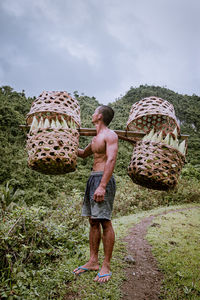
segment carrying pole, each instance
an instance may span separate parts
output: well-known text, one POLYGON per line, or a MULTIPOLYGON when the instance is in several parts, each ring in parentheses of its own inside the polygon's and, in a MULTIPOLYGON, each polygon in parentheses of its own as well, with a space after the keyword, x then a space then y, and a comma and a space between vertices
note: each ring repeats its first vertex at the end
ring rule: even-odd
MULTIPOLYGON (((114 130, 114 132, 118 135, 119 139, 127 141, 133 144, 144 137, 146 133, 139 132, 126 130, 114 130)), ((96 134, 96 129, 94 128, 79 128, 77 129, 80 134, 80 136, 95 136, 96 134)), ((20 125, 19 127, 22 129, 27 130, 29 129, 30 125, 20 125)), ((180 135, 180 139, 183 140, 188 140, 189 135, 180 135)))

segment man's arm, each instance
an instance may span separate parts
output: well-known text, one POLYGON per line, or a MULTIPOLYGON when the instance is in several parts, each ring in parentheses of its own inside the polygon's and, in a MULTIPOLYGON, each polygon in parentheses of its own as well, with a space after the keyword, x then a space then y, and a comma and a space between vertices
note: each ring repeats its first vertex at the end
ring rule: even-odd
POLYGON ((85 158, 93 154, 91 147, 91 142, 90 145, 89 143, 85 149, 78 149, 78 157, 85 158))
POLYGON ((98 202, 104 201, 104 195, 105 197, 107 183, 108 183, 111 177, 114 170, 115 165, 117 156, 118 148, 118 137, 113 131, 113 133, 106 136, 106 152, 107 160, 104 168, 104 172, 99 186, 96 190, 94 194, 94 200, 98 202))

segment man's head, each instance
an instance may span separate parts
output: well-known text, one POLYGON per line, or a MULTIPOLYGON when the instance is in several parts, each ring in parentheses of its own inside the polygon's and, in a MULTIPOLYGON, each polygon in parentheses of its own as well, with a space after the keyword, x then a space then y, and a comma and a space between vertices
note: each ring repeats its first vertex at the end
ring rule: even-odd
POLYGON ((102 120, 105 125, 108 126, 112 120, 114 116, 114 112, 112 108, 108 106, 104 105, 99 106, 96 110, 93 116, 95 116, 97 114, 101 114, 102 116, 102 120))

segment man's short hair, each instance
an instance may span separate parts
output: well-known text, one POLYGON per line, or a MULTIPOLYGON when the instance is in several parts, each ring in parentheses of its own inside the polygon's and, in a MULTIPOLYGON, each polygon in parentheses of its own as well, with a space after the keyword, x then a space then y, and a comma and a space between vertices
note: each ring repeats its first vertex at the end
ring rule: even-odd
POLYGON ((103 118, 103 121, 106 126, 108 126, 112 120, 114 116, 114 112, 112 108, 108 106, 104 105, 102 105, 98 108, 98 112, 102 114, 103 118))

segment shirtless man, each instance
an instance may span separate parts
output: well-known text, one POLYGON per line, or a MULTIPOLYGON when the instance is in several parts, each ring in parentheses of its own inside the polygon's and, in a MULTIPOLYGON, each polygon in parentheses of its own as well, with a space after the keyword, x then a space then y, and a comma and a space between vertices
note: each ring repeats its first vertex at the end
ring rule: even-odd
POLYGON ((90 229, 89 239, 90 247, 90 257, 88 262, 82 266, 75 269, 74 274, 78 275, 86 271, 95 271, 99 270, 98 252, 101 239, 101 226, 103 230, 102 238, 104 250, 104 260, 101 268, 94 281, 102 283, 108 281, 112 274, 110 271, 110 264, 115 238, 115 236, 111 221, 111 217, 116 187, 114 178, 112 174, 115 166, 118 148, 118 135, 107 127, 113 118, 114 112, 110 107, 102 105, 98 107, 92 116, 92 122, 96 128, 97 135, 93 138, 91 143, 84 149, 78 149, 78 157, 85 158, 90 155, 94 155, 94 160, 93 167, 90 178, 88 180, 84 200, 82 211, 82 216, 86 216, 89 217, 90 229))

